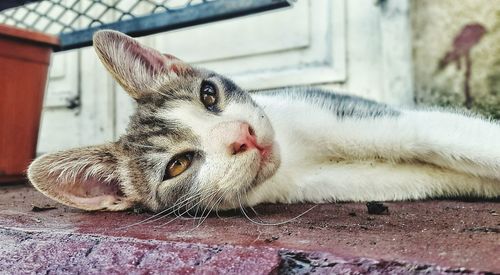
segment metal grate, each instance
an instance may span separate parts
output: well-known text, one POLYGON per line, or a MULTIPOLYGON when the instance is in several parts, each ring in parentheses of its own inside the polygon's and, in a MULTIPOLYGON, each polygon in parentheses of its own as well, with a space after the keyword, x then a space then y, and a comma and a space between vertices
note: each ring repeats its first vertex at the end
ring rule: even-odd
POLYGON ((290 5, 291 0, 42 0, 5 0, 0 5, 0 23, 60 36, 61 47, 55 50, 66 50, 90 45, 92 36, 96 30, 108 28, 118 30, 134 36, 138 36, 216 21, 254 13, 284 7, 290 5))

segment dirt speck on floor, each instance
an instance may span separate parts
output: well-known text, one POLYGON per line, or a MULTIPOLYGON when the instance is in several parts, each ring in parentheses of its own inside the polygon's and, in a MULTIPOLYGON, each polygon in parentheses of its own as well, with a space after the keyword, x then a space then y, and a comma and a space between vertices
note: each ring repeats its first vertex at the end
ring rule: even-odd
POLYGON ((462 231, 467 232, 474 232, 491 233, 500 233, 500 226, 498 227, 478 227, 466 228, 462 231))
POLYGON ((34 212, 41 212, 50 210, 57 209, 57 207, 46 204, 47 205, 41 206, 32 205, 31 211, 34 212))
POLYGON ((385 214, 388 215, 389 213, 389 208, 381 202, 371 201, 373 202, 370 202, 366 203, 368 214, 377 215, 381 215, 385 214))

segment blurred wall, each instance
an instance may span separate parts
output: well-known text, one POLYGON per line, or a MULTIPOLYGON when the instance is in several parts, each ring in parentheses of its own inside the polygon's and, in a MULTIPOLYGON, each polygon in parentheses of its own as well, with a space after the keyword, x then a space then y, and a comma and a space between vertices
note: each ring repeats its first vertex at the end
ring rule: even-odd
POLYGON ((500 120, 500 1, 482 0, 438 0, 412 0, 411 5, 411 17, 413 32, 413 49, 415 96, 418 103, 429 105, 452 106, 466 107, 500 120))

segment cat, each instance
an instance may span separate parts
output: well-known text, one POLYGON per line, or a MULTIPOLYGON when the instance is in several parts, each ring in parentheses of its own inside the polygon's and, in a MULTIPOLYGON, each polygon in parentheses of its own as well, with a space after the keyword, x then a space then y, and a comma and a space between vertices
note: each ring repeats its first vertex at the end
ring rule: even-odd
POLYGON ((433 109, 419 110, 393 107, 365 99, 312 88, 290 88, 251 93, 244 91, 229 79, 217 73, 190 65, 171 55, 160 53, 119 32, 103 30, 95 33, 93 40, 97 55, 116 80, 137 103, 137 109, 131 118, 126 133, 115 142, 42 155, 29 166, 28 176, 33 185, 46 196, 67 205, 87 210, 123 210, 139 205, 156 212, 175 207, 188 210, 224 210, 266 203, 282 203, 356 201, 393 201, 462 196, 493 198, 500 196, 500 126, 497 122, 470 115, 433 109))

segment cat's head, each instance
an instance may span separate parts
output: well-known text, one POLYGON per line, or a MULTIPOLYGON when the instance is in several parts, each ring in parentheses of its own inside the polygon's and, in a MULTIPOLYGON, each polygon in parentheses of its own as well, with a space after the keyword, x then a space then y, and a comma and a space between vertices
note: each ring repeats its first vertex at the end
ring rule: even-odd
POLYGON ((112 31, 99 31, 94 36, 94 47, 103 64, 120 84, 137 103, 137 110, 131 118, 127 131, 117 142, 57 152, 41 156, 30 165, 28 175, 34 186, 44 194, 67 205, 89 210, 122 210, 138 204, 157 211, 177 205, 180 209, 199 208, 227 209, 239 206, 239 196, 244 198, 245 194, 274 174, 280 163, 279 150, 274 140, 274 133, 269 121, 262 109, 256 105, 249 95, 227 78, 207 70, 196 68, 170 55, 165 55, 143 45, 123 34, 112 31))

